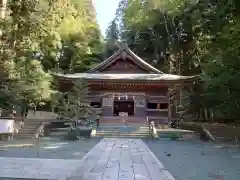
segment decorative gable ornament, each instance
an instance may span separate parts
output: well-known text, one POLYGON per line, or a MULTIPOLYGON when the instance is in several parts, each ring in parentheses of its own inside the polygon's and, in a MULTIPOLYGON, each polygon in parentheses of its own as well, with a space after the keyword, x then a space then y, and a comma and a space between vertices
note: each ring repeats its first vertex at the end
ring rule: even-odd
POLYGON ((123 60, 127 60, 127 54, 125 50, 121 53, 121 57, 123 60))

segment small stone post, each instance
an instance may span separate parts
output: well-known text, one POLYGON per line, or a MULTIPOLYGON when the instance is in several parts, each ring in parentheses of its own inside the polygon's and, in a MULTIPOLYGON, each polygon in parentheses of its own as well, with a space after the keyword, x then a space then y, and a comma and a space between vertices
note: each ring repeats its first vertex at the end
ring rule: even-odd
POLYGON ((154 121, 152 121, 150 122, 151 132, 151 137, 154 139, 158 139, 158 137, 159 139, 158 134, 156 130, 154 121))

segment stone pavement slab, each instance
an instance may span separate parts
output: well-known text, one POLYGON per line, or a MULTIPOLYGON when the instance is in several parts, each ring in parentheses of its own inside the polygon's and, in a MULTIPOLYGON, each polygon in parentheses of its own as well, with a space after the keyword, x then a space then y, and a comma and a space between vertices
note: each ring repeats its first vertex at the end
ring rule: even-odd
POLYGON ((28 158, 2 158, 1 156, 0 161, 0 166, 1 164, 0 173, 0 178, 11 178, 32 179, 49 179, 47 180, 56 179, 66 179, 69 175, 75 171, 77 166, 81 164, 81 160, 77 160, 55 159, 50 159, 28 158))
POLYGON ((90 153, 86 156, 81 165, 77 167, 76 172, 71 175, 68 180, 129 180, 175 180, 173 176, 170 173, 157 158, 146 145, 142 140, 138 139, 127 139, 109 138, 105 138, 97 145, 92 149, 90 153), (89 155, 92 158, 89 161, 89 155), (95 152, 97 155, 96 157, 95 152))
POLYGON ((173 176, 169 172, 150 150, 142 140, 138 139, 128 139, 108 138, 102 140, 95 146, 80 160, 58 159, 21 158, 0 158, 0 178, 14 179, 15 178, 27 179, 70 180, 175 180, 173 176))

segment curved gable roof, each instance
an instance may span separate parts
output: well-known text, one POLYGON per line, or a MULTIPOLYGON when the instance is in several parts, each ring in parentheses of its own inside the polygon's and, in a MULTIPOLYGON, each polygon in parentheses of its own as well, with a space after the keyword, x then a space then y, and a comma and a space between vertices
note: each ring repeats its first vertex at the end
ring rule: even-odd
POLYGON ((98 72, 100 70, 104 69, 108 66, 113 63, 121 57, 125 57, 126 56, 131 57, 132 61, 142 68, 147 70, 150 73, 163 74, 165 74, 151 65, 149 64, 138 56, 132 51, 128 48, 122 48, 118 50, 118 51, 108 58, 101 63, 87 71, 87 73, 91 73, 98 72))

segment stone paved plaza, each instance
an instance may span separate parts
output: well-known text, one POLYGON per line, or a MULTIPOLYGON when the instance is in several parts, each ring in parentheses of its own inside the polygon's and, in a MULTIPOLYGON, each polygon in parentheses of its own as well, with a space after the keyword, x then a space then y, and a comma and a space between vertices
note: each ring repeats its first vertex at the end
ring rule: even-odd
POLYGON ((75 141, 68 141, 62 140, 58 138, 48 138, 50 139, 45 139, 37 141, 29 140, 23 141, 19 141, 7 143, 0 145, 0 157, 5 157, 26 158, 34 158, 55 159, 74 159, 74 160, 83 158, 100 140, 100 139, 83 140, 75 141), (13 148, 16 144, 18 146, 14 148, 13 148), (27 147, 21 147, 21 145, 25 146, 27 147))
POLYGON ((82 180, 154 180, 174 180, 173 176, 169 172, 145 144, 141 139, 103 139, 80 160, 52 159, 28 158, 9 158, 4 157, 0 158, 1 164, 5 165, 1 168, 0 173, 2 177, 12 178, 45 179, 66 179, 73 180, 77 179, 82 180))
POLYGON ((177 180, 240 180, 240 146, 235 145, 218 143, 204 142, 199 140, 189 141, 171 141, 162 139, 158 141, 146 140, 145 143, 169 170, 175 178, 177 180))
POLYGON ((114 180, 117 173, 120 180, 147 180, 152 176, 157 176, 159 180, 164 177, 174 178, 168 173, 170 172, 176 180, 240 180, 240 174, 239 170, 240 164, 240 148, 235 146, 227 146, 220 144, 216 144, 197 141, 182 141, 160 140, 156 141, 146 140, 144 145, 142 140, 116 139, 111 140, 105 139, 99 144, 99 140, 96 139, 76 141, 65 141, 57 139, 41 140, 36 146, 36 141, 16 142, 10 144, 18 146, 13 148, 7 144, 0 144, 0 180, 3 180, 3 177, 22 178, 49 179, 63 179, 70 178, 68 180, 83 179, 83 173, 86 180, 105 179, 114 180), (19 147, 20 144, 24 144, 29 147, 19 147), (151 152, 151 151, 157 156, 155 157, 151 152), (92 152, 97 155, 91 155, 92 152), (104 170, 105 173, 100 173, 104 170), (99 145, 93 148, 97 144, 99 145), (156 157, 160 160, 159 162, 156 157))

